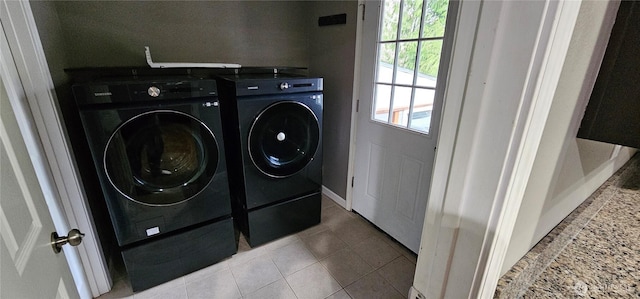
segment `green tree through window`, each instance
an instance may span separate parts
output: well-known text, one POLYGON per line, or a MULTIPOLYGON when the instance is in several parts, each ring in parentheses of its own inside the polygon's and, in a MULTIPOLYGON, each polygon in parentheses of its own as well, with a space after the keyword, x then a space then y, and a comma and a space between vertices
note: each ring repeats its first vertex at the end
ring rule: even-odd
POLYGON ((373 119, 428 133, 430 125, 430 115, 440 60, 449 0, 383 0, 378 47, 378 60, 376 86, 376 101, 372 117, 373 119))
MULTIPOLYGON (((443 38, 448 5, 449 0, 427 0, 427 5, 422 19, 422 11, 423 1, 419 0, 410 0, 402 1, 403 6, 402 25, 400 28, 400 39, 395 39, 398 35, 398 23, 401 1, 395 0, 386 0, 384 4, 384 20, 381 35, 381 42, 401 41, 419 38, 420 22, 424 19, 422 38, 443 38)), ((435 77, 437 74, 440 57, 441 43, 427 43, 428 46, 424 47, 420 54, 420 59, 419 72, 425 74, 435 77)), ((404 68, 413 69, 416 55, 417 48, 412 47, 403 49, 398 54, 398 65, 404 68)), ((382 52, 380 61, 393 65, 395 50, 382 52)))

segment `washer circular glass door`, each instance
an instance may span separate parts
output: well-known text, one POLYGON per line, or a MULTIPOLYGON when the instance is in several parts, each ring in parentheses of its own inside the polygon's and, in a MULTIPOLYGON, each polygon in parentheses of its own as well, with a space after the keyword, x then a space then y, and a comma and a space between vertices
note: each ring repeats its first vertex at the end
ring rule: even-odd
POLYGON ((318 120, 310 108, 300 102, 284 101, 270 105, 260 113, 251 126, 249 134, 249 155, 255 166, 263 173, 271 177, 280 178, 290 176, 301 170, 313 159, 319 143, 320 131, 318 120))
POLYGON ((177 111, 159 110, 141 114, 120 125, 111 136, 104 151, 104 165, 107 177, 111 183, 122 195, 136 202, 152 206, 173 205, 190 199, 206 188, 214 176, 218 162, 218 146, 215 136, 201 121, 187 114, 177 111))

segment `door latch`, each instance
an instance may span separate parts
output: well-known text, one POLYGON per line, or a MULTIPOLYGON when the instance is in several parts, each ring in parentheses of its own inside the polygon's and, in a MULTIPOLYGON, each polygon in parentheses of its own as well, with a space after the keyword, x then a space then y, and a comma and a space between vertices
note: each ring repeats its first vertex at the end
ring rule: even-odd
POLYGON ((51 233, 51 245, 55 254, 59 253, 62 249, 62 246, 68 243, 72 246, 77 246, 81 243, 82 239, 85 234, 81 233, 78 229, 73 229, 69 231, 68 236, 59 236, 56 231, 51 233))

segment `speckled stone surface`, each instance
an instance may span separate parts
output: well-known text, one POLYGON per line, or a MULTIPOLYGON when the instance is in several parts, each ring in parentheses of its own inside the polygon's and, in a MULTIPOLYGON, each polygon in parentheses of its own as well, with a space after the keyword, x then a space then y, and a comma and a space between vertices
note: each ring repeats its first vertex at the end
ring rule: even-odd
POLYGON ((500 279, 494 298, 640 298, 640 153, 635 156, 544 238, 507 273, 500 279))

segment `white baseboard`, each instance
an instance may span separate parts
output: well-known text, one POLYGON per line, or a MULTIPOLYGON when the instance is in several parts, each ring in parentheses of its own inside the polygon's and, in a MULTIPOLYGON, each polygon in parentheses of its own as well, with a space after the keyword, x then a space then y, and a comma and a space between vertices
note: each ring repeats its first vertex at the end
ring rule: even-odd
POLYGON ((334 201, 337 204, 346 209, 346 200, 341 197, 323 185, 322 188, 322 194, 323 194, 334 201))
POLYGON ((424 295, 422 294, 416 289, 412 286, 409 291, 408 298, 409 299, 425 299, 424 295))

